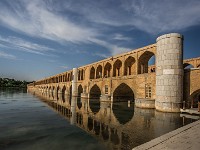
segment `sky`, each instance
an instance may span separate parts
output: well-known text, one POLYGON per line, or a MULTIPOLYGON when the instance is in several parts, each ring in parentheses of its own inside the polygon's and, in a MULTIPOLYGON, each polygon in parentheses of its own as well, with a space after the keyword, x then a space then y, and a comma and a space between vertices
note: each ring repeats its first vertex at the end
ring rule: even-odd
POLYGON ((157 37, 163 34, 175 32, 184 35, 184 58, 200 57, 200 0, 0 0, 0 77, 5 77, 14 78, 20 80, 29 80, 27 81, 37 80, 66 71, 76 67, 82 66, 105 58, 111 56, 155 43, 157 37))

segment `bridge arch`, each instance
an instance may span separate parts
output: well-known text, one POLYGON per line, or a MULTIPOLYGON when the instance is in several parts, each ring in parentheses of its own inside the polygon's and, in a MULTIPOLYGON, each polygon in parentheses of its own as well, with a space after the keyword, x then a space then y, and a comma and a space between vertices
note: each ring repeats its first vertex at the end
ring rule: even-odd
POLYGON ((101 94, 101 91, 98 85, 96 83, 95 86, 94 84, 90 90, 90 94, 89 92, 90 95, 90 98, 100 98, 101 94))
POLYGON ((136 68, 134 64, 136 63, 134 62, 136 62, 134 57, 130 56, 125 60, 124 67, 124 75, 132 75, 136 73, 136 68))
MULTIPOLYGON (((154 58, 154 65, 155 63, 155 54, 153 52, 149 51, 146 51, 139 57, 138 62, 138 74, 149 73, 148 68, 150 66, 150 62, 149 62, 151 58, 154 58)), ((154 70, 151 71, 154 72, 154 70)), ((152 64, 153 66, 153 63, 152 64)))
POLYGON ((82 96, 81 95, 82 92, 83 94, 83 88, 81 84, 78 86, 78 97, 82 96))
POLYGON ((95 114, 99 112, 100 108, 100 101, 101 91, 99 87, 95 84, 90 90, 89 97, 90 98, 89 101, 89 107, 91 111, 95 114))
POLYGON ((79 69, 78 72, 78 80, 84 80, 84 70, 83 69, 79 69))
POLYGON ((71 102, 72 94, 72 85, 70 85, 69 90, 69 94, 70 100, 71 102))
POLYGON ((52 93, 53 90, 51 86, 49 86, 48 88, 47 86, 47 91, 50 93, 52 93))
POLYGON ((62 101, 65 102, 66 89, 66 88, 65 84, 62 88, 62 101))
POLYGON ((134 102, 134 93, 132 89, 126 84, 125 83, 121 83, 114 91, 113 95, 113 99, 112 110, 115 117, 118 121, 119 123, 123 125, 130 121, 133 117, 134 113, 134 103, 128 103, 128 101, 134 102))
POLYGON ((107 62, 104 68, 104 77, 106 78, 111 76, 111 71, 112 67, 110 63, 108 62, 107 62))
POLYGON ((134 93, 132 89, 127 84, 123 83, 122 83, 114 90, 113 95, 113 99, 114 103, 116 101, 126 101, 131 100, 129 101, 134 101, 134 93))
POLYGON ((90 79, 95 79, 95 68, 92 66, 90 70, 90 79))
POLYGON ((55 92, 55 86, 52 86, 52 92, 55 92))
POLYGON ((199 89, 195 91, 190 95, 191 107, 193 108, 197 108, 198 106, 198 101, 200 101, 200 89, 199 89))
POLYGON ((118 59, 117 59, 113 65, 113 77, 120 76, 122 73, 121 74, 122 70, 122 61, 118 59))
POLYGON ((60 89, 61 89, 59 85, 58 85, 56 89, 56 93, 59 93, 60 89))
POLYGON ((195 68, 194 67, 192 64, 188 63, 184 63, 183 66, 184 70, 185 69, 195 68))
POLYGON ((66 86, 64 85, 62 89, 62 94, 64 94, 65 96, 66 90, 66 86))
POLYGON ((102 65, 98 65, 97 69, 96 70, 96 79, 103 77, 102 76, 102 65))

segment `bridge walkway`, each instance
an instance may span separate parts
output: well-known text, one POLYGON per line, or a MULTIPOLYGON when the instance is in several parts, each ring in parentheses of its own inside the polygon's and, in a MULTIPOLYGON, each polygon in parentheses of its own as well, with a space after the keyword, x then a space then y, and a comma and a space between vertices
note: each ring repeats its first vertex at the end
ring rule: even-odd
POLYGON ((135 150, 199 150, 200 148, 200 120, 199 120, 192 123, 178 129, 168 133, 164 135, 150 141, 134 148, 132 149, 135 150))

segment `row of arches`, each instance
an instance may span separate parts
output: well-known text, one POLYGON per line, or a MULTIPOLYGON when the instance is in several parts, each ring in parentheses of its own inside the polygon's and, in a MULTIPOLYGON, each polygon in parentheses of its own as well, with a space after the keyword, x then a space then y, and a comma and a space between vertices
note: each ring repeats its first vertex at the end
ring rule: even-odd
MULTIPOLYGON (((121 101, 134 100, 134 94, 133 90, 127 85, 128 84, 122 83, 114 90, 113 95, 113 100, 116 101, 121 101)), ((44 91, 45 92, 59 93, 63 94, 67 94, 71 96, 72 96, 72 87, 71 85, 68 89, 65 85, 63 87, 57 86, 58 87, 54 86, 37 87, 40 89, 44 91)), ((93 98, 100 98, 101 94, 101 90, 97 84, 96 84, 92 86, 89 92, 90 96, 88 97, 93 98)), ((78 87, 78 97, 80 97, 83 92, 83 86, 80 84, 78 87)))
MULTIPOLYGON (((123 83, 121 84, 114 90, 113 95, 113 101, 117 102, 128 101, 128 100, 130 101, 134 101, 134 93, 133 91, 127 84, 123 83)), ((101 91, 99 87, 95 84, 95 86, 94 84, 90 90, 90 98, 100 98, 101 95, 101 91)))
MULTIPOLYGON (((51 86, 47 87, 49 86, 41 87, 37 87, 40 89, 44 92, 52 93, 56 93, 57 96, 59 94, 66 95, 70 96, 71 99, 72 95, 72 85, 68 88, 64 85, 63 87, 57 86, 57 87, 55 86, 51 86)), ((82 92, 83 94, 83 89, 82 85, 79 85, 78 88, 78 95, 80 98, 81 94, 82 92)))
POLYGON ((153 52, 151 52, 147 51, 142 54, 138 61, 138 65, 137 67, 136 60, 134 57, 130 56, 124 61, 124 65, 123 62, 119 59, 117 59, 113 64, 112 66, 110 62, 107 62, 104 67, 103 66, 99 64, 95 70, 95 67, 93 66, 91 67, 90 72, 90 79, 94 79, 112 77, 110 76, 115 77, 124 75, 124 76, 137 74, 135 73, 138 72, 138 74, 148 73, 151 72, 155 72, 155 69, 151 70, 148 69, 150 66, 151 65, 155 64, 155 56, 153 52), (124 66, 124 68, 121 67, 124 66))
MULTIPOLYGON (((51 78, 40 81, 38 81, 34 84, 37 85, 45 84, 54 83, 67 82, 72 81, 73 76, 72 72, 68 72, 70 73, 64 73, 66 74, 59 75, 55 77, 51 77, 51 78)), ((79 69, 81 70, 78 70, 78 80, 81 81, 79 80, 84 80, 85 72, 83 69, 79 69)))

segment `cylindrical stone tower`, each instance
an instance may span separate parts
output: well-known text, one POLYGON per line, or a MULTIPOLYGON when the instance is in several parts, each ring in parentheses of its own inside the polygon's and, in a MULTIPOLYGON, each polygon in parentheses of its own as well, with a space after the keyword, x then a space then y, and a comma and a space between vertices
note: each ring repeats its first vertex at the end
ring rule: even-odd
POLYGON ((180 112, 180 108, 183 96, 183 36, 177 33, 172 33, 170 34, 166 34, 161 36, 157 38, 157 42, 156 61, 156 93, 155 108, 160 111, 169 112, 180 112))
POLYGON ((77 68, 73 68, 73 71, 72 76, 73 74, 72 81, 72 96, 78 96, 77 87, 78 71, 78 69, 77 68))

